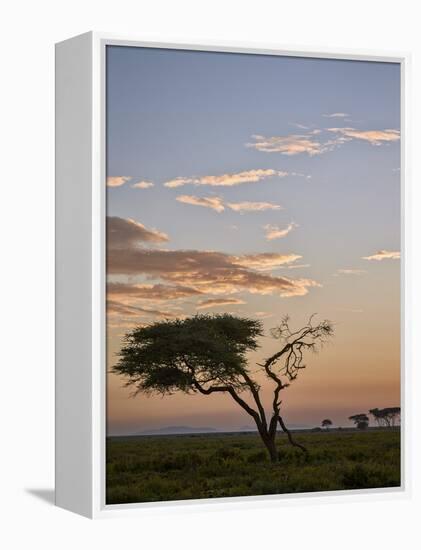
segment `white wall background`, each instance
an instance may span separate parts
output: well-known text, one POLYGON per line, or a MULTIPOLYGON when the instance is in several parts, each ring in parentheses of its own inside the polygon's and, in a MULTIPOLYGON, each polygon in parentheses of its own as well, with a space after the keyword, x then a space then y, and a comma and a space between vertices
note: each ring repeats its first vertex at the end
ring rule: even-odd
POLYGON ((348 2, 333 0, 298 0, 287 2, 280 0, 113 0, 15 0, 2 3, 0 18, 0 95, 1 184, 0 193, 0 258, 1 264, 0 347, 0 463, 0 543, 3 548, 134 548, 252 548, 373 549, 418 548, 421 539, 420 530, 421 491, 419 466, 421 462, 419 424, 420 354, 417 342, 421 333, 421 307, 419 290, 414 283, 412 300, 413 352, 411 387, 414 395, 412 435, 413 498, 393 501, 385 499, 314 503, 242 510, 148 515, 144 520, 127 518, 92 522, 53 507, 46 499, 52 498, 53 476, 53 197, 53 117, 54 111, 53 80, 54 42, 90 30, 101 30, 143 38, 194 40, 230 40, 277 43, 285 46, 330 47, 412 52, 413 56, 413 191, 412 196, 414 256, 412 275, 414 281, 421 280, 419 253, 420 218, 419 161, 420 140, 418 134, 421 80, 420 18, 416 8, 418 3, 410 0, 353 0, 348 2))

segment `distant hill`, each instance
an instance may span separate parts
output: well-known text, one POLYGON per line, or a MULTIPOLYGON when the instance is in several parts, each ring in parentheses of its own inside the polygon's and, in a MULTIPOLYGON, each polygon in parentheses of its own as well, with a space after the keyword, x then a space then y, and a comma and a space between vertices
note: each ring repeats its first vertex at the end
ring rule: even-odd
MULTIPOLYGON (((132 435, 172 435, 216 433, 226 433, 249 432, 256 432, 257 428, 250 425, 245 425, 240 427, 224 428, 215 428, 207 426, 203 427, 183 426, 168 426, 160 428, 154 428, 143 430, 132 435)), ((292 424, 288 427, 292 430, 305 430, 310 427, 301 425, 292 424)), ((278 431, 282 431, 281 430, 278 426, 278 431)))
POLYGON ((211 427, 203 427, 181 426, 166 426, 168 427, 159 428, 144 430, 134 435, 167 435, 178 434, 201 433, 214 433, 220 431, 216 429, 211 427))
MULTIPOLYGON (((291 430, 306 430, 310 429, 310 426, 306 425, 296 424, 287 424, 287 428, 291 430)), ((257 427, 255 426, 249 425, 245 425, 240 427, 239 427, 238 431, 257 431, 257 427)), ((278 431, 282 431, 282 430, 279 425, 277 428, 278 431)))

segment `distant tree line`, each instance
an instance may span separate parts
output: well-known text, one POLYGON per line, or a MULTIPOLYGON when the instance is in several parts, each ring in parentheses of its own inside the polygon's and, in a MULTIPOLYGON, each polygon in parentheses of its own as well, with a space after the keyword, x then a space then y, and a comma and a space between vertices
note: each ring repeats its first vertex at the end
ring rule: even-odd
MULTIPOLYGON (((393 427, 400 423, 401 417, 401 407, 388 407, 383 409, 375 408, 368 411, 370 413, 360 413, 349 416, 349 420, 353 421, 356 427, 361 430, 367 429, 369 425, 369 418, 368 414, 372 416, 379 427, 393 427)), ((332 421, 327 418, 322 421, 321 425, 327 430, 333 425, 332 421)))

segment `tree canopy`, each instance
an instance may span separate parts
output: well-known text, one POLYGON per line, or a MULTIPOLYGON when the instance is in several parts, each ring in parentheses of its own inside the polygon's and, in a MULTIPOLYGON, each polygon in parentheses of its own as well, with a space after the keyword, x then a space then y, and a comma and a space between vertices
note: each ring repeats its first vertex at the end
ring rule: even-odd
POLYGON ((368 416, 364 413, 358 413, 360 414, 356 414, 349 417, 349 420, 351 420, 356 424, 358 424, 358 422, 368 422, 369 420, 368 416))
POLYGON ((168 320, 135 329, 126 336, 125 343, 120 352, 120 360, 113 371, 128 377, 128 383, 136 386, 137 390, 149 392, 154 391, 164 394, 170 394, 176 391, 193 392, 215 388, 217 384, 227 385, 241 391, 248 387, 244 375, 247 371, 247 353, 258 348, 257 338, 262 335, 262 326, 260 321, 226 315, 199 315, 183 319, 168 320))

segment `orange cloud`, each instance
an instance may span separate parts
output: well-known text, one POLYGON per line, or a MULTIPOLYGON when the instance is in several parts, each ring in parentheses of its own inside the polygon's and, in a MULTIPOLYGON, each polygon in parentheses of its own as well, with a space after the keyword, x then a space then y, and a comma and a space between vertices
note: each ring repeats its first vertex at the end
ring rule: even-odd
POLYGON ((175 178, 164 182, 164 186, 170 188, 177 188, 183 186, 187 184, 193 184, 195 183, 195 179, 191 178, 181 177, 177 177, 175 178))
MULTIPOLYGON (((275 153, 275 152, 290 156, 304 153, 310 156, 318 155, 332 151, 345 143, 354 139, 358 139, 366 141, 374 145, 380 145, 386 142, 393 142, 400 139, 400 132, 394 129, 376 130, 359 130, 349 127, 339 128, 313 129, 301 134, 295 134, 283 136, 274 136, 268 137, 261 135, 252 135, 254 141, 245 145, 262 152, 275 153), (336 134, 335 139, 322 139, 321 134, 328 132, 336 134)), ((334 113, 330 115, 322 115, 330 118, 347 116, 346 113, 334 113)))
POLYGON ((243 301, 244 300, 233 298, 229 298, 225 297, 227 298, 220 298, 204 300, 197 305, 197 309, 202 309, 219 306, 232 305, 241 305, 247 303, 243 301))
POLYGON ((131 187, 135 189, 147 189, 153 187, 154 187, 154 183, 150 181, 143 180, 133 184, 131 187))
POLYGON ((179 285, 191 288, 203 294, 230 294, 245 290, 252 293, 267 294, 276 294, 283 297, 305 295, 311 287, 321 286, 316 282, 310 279, 293 279, 273 275, 262 272, 291 263, 301 257, 294 254, 285 254, 265 253, 252 255, 236 256, 214 251, 182 250, 168 250, 133 248, 115 248, 109 256, 108 263, 108 273, 123 275, 142 275, 148 277, 158 278, 173 285, 179 285))
POLYGON ((246 183, 257 182, 273 176, 284 177, 288 175, 288 172, 270 169, 256 169, 235 173, 228 173, 220 175, 208 175, 197 177, 178 177, 164 183, 164 186, 170 188, 176 188, 188 184, 198 185, 221 186, 229 187, 239 185, 246 183))
POLYGON ((395 251, 381 250, 370 256, 363 257, 363 259, 368 260, 381 261, 387 259, 393 259, 395 260, 400 259, 400 251, 395 251))
POLYGON ((380 145, 384 142, 389 142, 398 141, 400 138, 400 131, 392 129, 378 130, 357 130, 353 128, 328 128, 328 131, 341 134, 347 138, 353 138, 362 140, 367 141, 373 145, 380 145))
POLYGON ((247 201, 235 203, 230 203, 224 204, 222 197, 199 197, 191 195, 181 195, 175 198, 179 202, 191 205, 206 207, 214 210, 219 213, 224 211, 226 207, 234 211, 242 213, 255 211, 276 210, 282 209, 282 206, 278 204, 267 202, 249 202, 247 201))
POLYGON ((112 177, 107 177, 107 181, 106 183, 108 187, 118 187, 124 185, 124 184, 132 179, 132 177, 126 176, 114 176, 112 177))
POLYGON ((107 217, 107 249, 120 248, 125 248, 137 245, 142 242, 157 243, 167 242, 169 239, 166 234, 154 229, 148 229, 142 224, 131 219, 126 219, 118 217, 107 217))
POLYGON ((160 301, 176 300, 178 299, 200 295, 203 293, 193 288, 178 285, 150 284, 138 284, 116 283, 107 283, 107 297, 118 297, 160 301))
POLYGON ((290 265, 286 266, 288 270, 289 269, 298 269, 309 268, 310 266, 310 264, 292 264, 294 265, 290 265))
POLYGON ((243 201, 245 202, 231 203, 227 203, 227 205, 231 210, 242 213, 247 212, 257 211, 274 210, 278 210, 282 209, 282 206, 278 204, 267 202, 253 202, 243 201))
POLYGON ((289 264, 290 264, 301 258, 301 256, 296 254, 263 253, 258 254, 250 254, 237 257, 233 256, 233 260, 238 265, 259 270, 268 270, 289 264))
POLYGON ((163 311, 135 306, 130 305, 115 301, 111 300, 107 300, 107 314, 120 316, 122 315, 130 317, 139 316, 153 316, 161 318, 174 318, 176 315, 172 312, 167 311, 163 311))
POLYGON ((218 197, 208 197, 202 198, 195 196, 186 195, 182 195, 175 198, 177 201, 182 203, 209 208, 214 210, 219 213, 224 211, 225 207, 224 207, 222 198, 218 197))
POLYGON ((365 270, 357 269, 350 269, 346 268, 348 269, 338 269, 335 275, 359 275, 367 272, 365 270))
POLYGON ((284 136, 277 136, 267 137, 260 135, 253 135, 254 143, 247 143, 246 146, 262 152, 267 152, 271 153, 276 152, 286 155, 291 156, 303 153, 306 153, 311 156, 318 155, 328 150, 324 144, 317 140, 311 137, 311 133, 303 135, 299 134, 284 136))
POLYGON ((276 225, 271 225, 269 224, 264 226, 265 232, 265 236, 267 240, 272 240, 282 238, 288 235, 294 228, 299 226, 293 222, 292 222, 285 227, 286 228, 281 228, 276 225))

